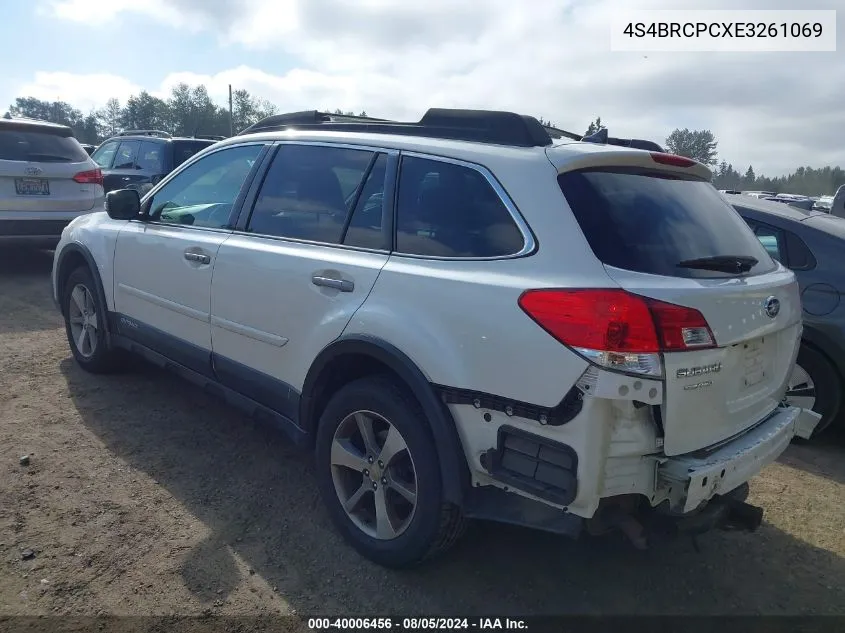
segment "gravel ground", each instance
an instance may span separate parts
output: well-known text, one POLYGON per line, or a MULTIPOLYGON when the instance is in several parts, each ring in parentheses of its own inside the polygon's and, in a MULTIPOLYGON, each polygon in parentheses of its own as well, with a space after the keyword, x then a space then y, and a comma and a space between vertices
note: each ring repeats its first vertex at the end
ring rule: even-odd
POLYGON ((360 558, 334 533, 318 497, 309 456, 296 453, 284 440, 195 388, 145 365, 120 376, 97 377, 83 373, 72 362, 60 319, 50 300, 49 275, 52 253, 0 251, 0 615, 114 615, 428 614, 845 614, 845 444, 840 437, 792 448, 752 482, 751 501, 766 507, 765 524, 756 534, 718 532, 700 538, 700 553, 686 539, 652 552, 637 552, 614 539, 576 543, 550 535, 495 525, 474 525, 464 540, 445 558, 409 572, 386 571, 360 558))

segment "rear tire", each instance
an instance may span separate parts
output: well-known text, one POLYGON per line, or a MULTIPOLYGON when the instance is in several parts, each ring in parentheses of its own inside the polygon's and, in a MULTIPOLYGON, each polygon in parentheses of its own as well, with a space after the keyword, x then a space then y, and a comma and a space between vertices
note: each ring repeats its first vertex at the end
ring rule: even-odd
POLYGON ((383 566, 394 568, 409 567, 446 550, 461 536, 465 522, 458 508, 444 502, 438 454, 426 417, 417 401, 404 386, 388 376, 376 376, 358 380, 343 387, 332 397, 320 419, 316 439, 316 471, 319 488, 332 520, 345 539, 365 557, 383 566))
POLYGON ((117 351, 109 347, 106 334, 107 311, 100 301, 95 281, 89 269, 82 265, 70 273, 64 286, 61 304, 65 322, 66 335, 74 358, 81 368, 92 373, 108 373, 116 370, 118 355, 117 351))
POLYGON ((812 435, 813 439, 826 430, 840 415, 842 399, 842 381, 837 371, 824 355, 802 342, 794 371, 790 377, 788 389, 785 398, 790 405, 810 408, 822 416, 812 435))

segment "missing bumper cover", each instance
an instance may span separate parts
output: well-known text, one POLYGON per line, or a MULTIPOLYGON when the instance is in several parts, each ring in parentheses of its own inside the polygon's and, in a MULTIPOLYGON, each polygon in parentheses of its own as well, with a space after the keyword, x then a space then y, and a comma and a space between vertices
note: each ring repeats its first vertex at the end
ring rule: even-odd
POLYGON ((580 413, 583 403, 583 393, 576 387, 572 387, 559 404, 552 408, 543 407, 486 393, 443 386, 437 386, 444 404, 471 405, 479 409, 485 409, 502 412, 509 416, 513 416, 536 421, 543 425, 560 426, 570 421, 580 413))
POLYGON ((499 481, 534 495, 539 498, 565 506, 571 503, 577 495, 577 453, 570 447, 509 426, 501 426, 498 431, 498 446, 488 451, 482 457, 482 464, 489 474, 499 481))

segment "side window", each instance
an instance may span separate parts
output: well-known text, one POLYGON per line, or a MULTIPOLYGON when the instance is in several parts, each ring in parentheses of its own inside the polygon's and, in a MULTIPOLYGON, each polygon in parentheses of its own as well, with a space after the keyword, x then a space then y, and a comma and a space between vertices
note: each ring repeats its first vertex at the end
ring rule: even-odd
POLYGON ((785 234, 786 255, 789 262, 789 267, 795 270, 810 270, 816 266, 816 260, 812 253, 802 239, 796 235, 787 231, 785 234))
POLYGON ((348 226, 343 242, 346 245, 377 249, 389 249, 383 230, 384 189, 387 165, 387 158, 386 154, 380 154, 366 180, 348 226))
POLYGON ((243 185, 263 147, 257 144, 225 148, 203 157, 181 171, 156 192, 149 204, 149 215, 153 221, 175 224, 214 228, 228 227, 231 211, 243 185))
POLYGON ((117 151, 114 162, 113 169, 134 169, 136 157, 138 153, 140 142, 138 141, 122 141, 117 151))
POLYGON ((398 186, 397 223, 397 252, 409 254, 469 258, 505 256, 519 252, 524 247, 524 239, 503 201, 480 172, 472 168, 436 160, 411 157, 403 157, 398 186))
POLYGON ((136 163, 139 169, 149 171, 160 174, 164 172, 164 163, 163 158, 164 144, 145 141, 140 143, 140 147, 137 158, 136 163))
POLYGON ((92 154, 92 158, 101 168, 106 169, 110 168, 115 154, 120 143, 116 141, 111 141, 102 145, 92 154))
POLYGON ((760 242, 772 258, 787 265, 783 257, 784 250, 782 246, 783 242, 782 235, 780 231, 771 227, 759 223, 754 230, 755 234, 760 242))
POLYGON ((347 216, 355 200, 357 191, 372 161, 374 152, 337 147, 298 145, 282 145, 270 165, 254 206, 246 230, 252 233, 336 244, 340 243, 347 216))

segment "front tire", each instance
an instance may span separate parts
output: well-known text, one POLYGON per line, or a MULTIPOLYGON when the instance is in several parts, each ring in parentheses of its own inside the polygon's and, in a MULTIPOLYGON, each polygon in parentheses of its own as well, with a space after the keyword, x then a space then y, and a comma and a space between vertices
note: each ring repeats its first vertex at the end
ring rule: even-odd
POLYGON ((97 288, 92 275, 87 267, 79 267, 71 272, 63 288, 62 305, 68 342, 75 360, 85 370, 92 373, 108 373, 116 368, 116 352, 109 347, 105 329, 106 325, 107 311, 98 298, 97 288))
POLYGON ((832 365, 821 353, 803 343, 800 348, 796 364, 790 377, 785 398, 788 405, 811 409, 822 416, 812 436, 816 437, 828 428, 840 415, 842 397, 840 376, 832 365))
POLYGON ((455 542, 462 532, 463 520, 457 508, 444 502, 438 455, 426 417, 415 398, 399 383, 387 376, 376 376, 358 380, 343 387, 331 398, 319 421, 316 440, 316 468, 318 485, 333 522, 347 541, 365 557, 386 567, 399 568, 411 566, 445 550, 455 542))

